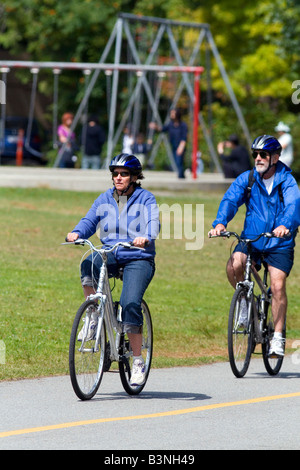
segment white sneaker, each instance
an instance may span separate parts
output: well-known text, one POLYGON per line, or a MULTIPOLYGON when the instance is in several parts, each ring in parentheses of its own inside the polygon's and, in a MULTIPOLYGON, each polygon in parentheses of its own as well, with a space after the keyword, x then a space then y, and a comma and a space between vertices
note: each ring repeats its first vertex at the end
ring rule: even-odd
POLYGON ((145 382, 145 365, 143 360, 139 359, 135 359, 133 363, 132 370, 131 378, 130 381, 130 385, 134 386, 141 385, 145 382))
POLYGON ((246 299, 243 297, 240 302, 240 310, 238 322, 238 326, 242 328, 247 328, 248 322, 248 309, 246 299))
MULTIPOLYGON (((98 316, 93 313, 91 316, 88 328, 88 330, 86 334, 85 341, 90 341, 94 339, 95 339, 97 329, 98 321, 98 316)), ((84 324, 81 330, 78 335, 77 339, 78 341, 82 341, 84 336, 85 330, 85 326, 84 324)))
POLYGON ((267 355, 272 356, 283 357, 284 355, 284 349, 285 339, 283 338, 273 338, 271 341, 270 345, 269 354, 267 355))

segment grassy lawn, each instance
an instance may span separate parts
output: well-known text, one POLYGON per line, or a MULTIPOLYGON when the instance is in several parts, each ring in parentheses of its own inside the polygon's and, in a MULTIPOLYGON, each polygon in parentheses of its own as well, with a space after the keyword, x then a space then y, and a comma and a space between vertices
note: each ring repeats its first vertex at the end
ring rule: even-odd
MULTIPOLYGON (((5 346, 5 363, 0 365, 0 380, 68 373, 68 345, 71 327, 74 316, 83 299, 79 278, 79 263, 85 248, 70 246, 61 246, 65 236, 86 212, 98 194, 37 189, 12 189, 0 188, 0 201, 2 245, 0 255, 1 290, 0 339, 5 346)), ((225 267, 232 241, 218 239, 208 240, 206 235, 215 216, 222 194, 202 193, 183 195, 179 193, 175 196, 156 196, 159 204, 179 204, 183 208, 185 204, 204 204, 204 247, 198 250, 185 250, 186 240, 160 238, 157 242, 156 274, 145 296, 151 310, 154 326, 154 350, 153 367, 189 366, 227 359, 227 317, 232 291, 227 281, 225 267)), ((294 267, 288 282, 289 307, 288 316, 288 345, 300 337, 300 303, 298 293, 300 270, 300 252, 297 248, 294 267)), ((240 211, 229 228, 236 231, 241 231, 244 212, 240 211)))

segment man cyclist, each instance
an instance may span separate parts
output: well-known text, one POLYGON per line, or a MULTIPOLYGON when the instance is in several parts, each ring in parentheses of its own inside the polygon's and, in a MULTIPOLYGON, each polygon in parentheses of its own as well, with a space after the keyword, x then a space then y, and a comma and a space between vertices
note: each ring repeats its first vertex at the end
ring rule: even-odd
MULTIPOLYGON (((113 188, 100 195, 95 201, 90 209, 77 225, 72 232, 67 235, 66 240, 71 242, 79 238, 87 239, 97 232, 103 245, 114 245, 117 241, 130 242, 141 250, 118 247, 116 251, 108 254, 108 272, 110 277, 116 275, 119 268, 123 267, 123 286, 120 300, 123 328, 128 335, 133 353, 133 366, 131 378, 131 385, 140 385, 144 383, 145 377, 145 368, 141 353, 142 341, 142 327, 143 319, 141 307, 142 298, 154 274, 155 268, 154 260, 155 256, 155 239, 159 232, 159 213, 155 198, 152 194, 141 187, 138 181, 144 178, 140 162, 134 155, 122 153, 113 158, 109 167, 112 174, 113 188)), ((98 281, 102 260, 100 255, 91 254, 81 263, 81 281, 85 297, 95 293, 94 279, 98 281)), ((92 338, 97 325, 96 321, 90 321, 90 333, 92 338)))
MULTIPOLYGON (((251 170, 243 173, 233 182, 225 194, 220 204, 216 219, 212 224, 213 228, 208 234, 212 236, 220 235, 235 215, 238 209, 242 204, 246 204, 246 214, 244 224, 244 229, 241 236, 247 238, 253 238, 263 232, 273 232, 276 238, 262 238, 253 244, 254 261, 259 262, 260 254, 264 254, 264 260, 268 265, 272 295, 272 309, 275 331, 269 354, 280 356, 284 356, 284 340, 282 336, 286 315, 287 308, 286 279, 292 268, 294 255, 295 239, 300 221, 300 196, 299 189, 290 169, 279 160, 282 148, 277 139, 269 135, 261 135, 254 140, 252 146, 252 155, 255 161, 255 167, 253 175, 253 185, 248 183, 251 170)), ((227 264, 227 278, 234 288, 237 282, 241 282, 243 278, 247 249, 241 242, 235 249, 227 264)))

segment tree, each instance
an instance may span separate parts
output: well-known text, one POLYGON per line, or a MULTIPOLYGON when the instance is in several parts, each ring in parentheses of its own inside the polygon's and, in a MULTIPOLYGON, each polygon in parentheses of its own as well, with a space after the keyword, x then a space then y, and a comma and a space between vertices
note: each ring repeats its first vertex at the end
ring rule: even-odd
MULTIPOLYGON (((196 0, 117 0, 74 0, 70 2, 63 2, 56 0, 7 0, 1 5, 0 46, 15 58, 21 59, 65 61, 98 61, 116 21, 118 12, 122 11, 177 20, 209 24, 210 28, 237 97, 245 115, 250 131, 253 135, 268 130, 272 131, 278 120, 285 120, 291 125, 297 126, 298 106, 292 103, 291 98, 293 92, 292 83, 300 77, 299 69, 300 29, 298 20, 300 13, 300 0, 245 0, 242 5, 238 0, 222 0, 211 2, 203 2, 196 0)), ((227 92, 216 63, 212 62, 215 137, 224 139, 224 133, 230 131, 230 121, 234 130, 236 126, 227 92), (230 119, 224 118, 224 111, 228 115, 230 119)), ((82 76, 76 84, 73 76, 66 74, 62 79, 64 88, 63 105, 78 103, 83 89, 82 76)), ((93 92, 104 108, 105 85, 103 76, 93 92)), ((49 76, 39 81, 40 87, 45 93, 49 92, 49 76)), ((191 34, 186 40, 192 43, 194 39, 191 34)), ((113 55, 107 60, 114 61, 113 55)))

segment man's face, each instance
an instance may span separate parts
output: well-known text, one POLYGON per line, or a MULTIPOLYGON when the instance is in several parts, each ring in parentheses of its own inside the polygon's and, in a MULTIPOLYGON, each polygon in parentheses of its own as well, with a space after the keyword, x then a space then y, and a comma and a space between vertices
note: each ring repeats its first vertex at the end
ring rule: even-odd
POLYGON ((262 174, 263 173, 269 168, 270 160, 271 157, 269 153, 264 151, 258 151, 260 150, 252 152, 254 157, 255 157, 255 167, 258 173, 262 174))
POLYGON ((255 159, 255 167, 258 173, 263 174, 267 171, 271 164, 276 164, 278 161, 279 157, 280 156, 276 154, 270 155, 270 153, 269 152, 256 150, 254 151, 253 152, 253 156, 255 159))

